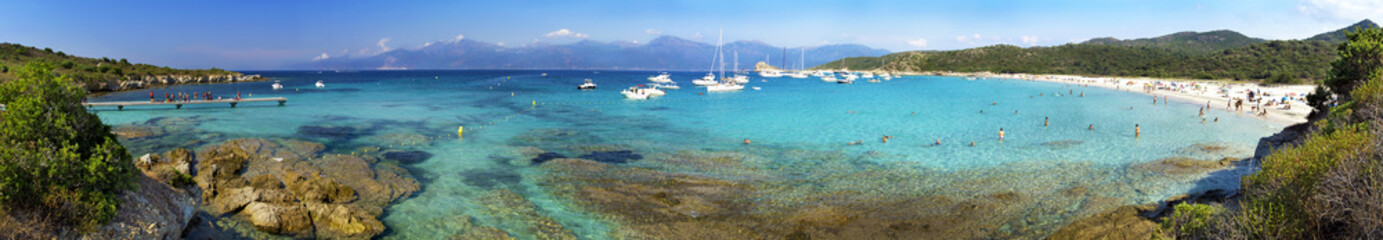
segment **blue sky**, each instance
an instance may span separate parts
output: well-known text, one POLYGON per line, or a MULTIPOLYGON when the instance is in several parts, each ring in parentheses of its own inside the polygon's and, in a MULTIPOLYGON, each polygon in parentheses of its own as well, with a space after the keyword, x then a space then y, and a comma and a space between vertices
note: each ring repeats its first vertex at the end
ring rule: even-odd
POLYGON ((919 1, 732 1, 710 0, 686 1, 536 1, 532 0, 464 1, 8 1, 0 6, 0 41, 55 49, 82 56, 127 58, 133 61, 178 67, 244 69, 269 69, 322 57, 344 57, 370 55, 384 50, 419 47, 431 42, 451 41, 459 37, 514 46, 539 42, 559 44, 582 40, 646 42, 662 34, 713 43, 717 29, 724 29, 726 40, 759 40, 772 45, 789 47, 852 43, 895 51, 960 49, 1001 43, 1025 46, 1045 46, 1077 42, 1096 37, 1144 38, 1182 31, 1234 30, 1253 37, 1272 39, 1301 39, 1363 20, 1383 16, 1383 3, 1378 0, 1187 0, 919 1))

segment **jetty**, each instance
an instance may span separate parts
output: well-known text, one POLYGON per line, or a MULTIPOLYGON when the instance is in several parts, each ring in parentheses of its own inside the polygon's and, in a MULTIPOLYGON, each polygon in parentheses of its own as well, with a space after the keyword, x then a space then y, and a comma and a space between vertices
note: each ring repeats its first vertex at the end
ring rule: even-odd
POLYGON ((239 103, 254 102, 277 102, 279 106, 283 106, 287 103, 287 98, 281 97, 270 97, 268 98, 252 98, 230 99, 204 100, 180 101, 167 102, 165 101, 126 101, 104 102, 88 102, 84 104, 89 108, 100 106, 115 106, 118 110, 122 110, 126 106, 166 105, 173 105, 179 110, 183 105, 204 104, 229 104, 232 108, 236 107, 239 103))

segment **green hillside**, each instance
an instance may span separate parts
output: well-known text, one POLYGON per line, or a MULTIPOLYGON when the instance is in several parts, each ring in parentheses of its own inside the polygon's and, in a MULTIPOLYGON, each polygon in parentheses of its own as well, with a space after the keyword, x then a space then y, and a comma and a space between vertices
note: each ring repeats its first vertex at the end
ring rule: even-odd
POLYGON ((60 75, 69 76, 78 83, 90 86, 95 84, 86 83, 101 82, 112 80, 128 80, 132 76, 186 75, 196 77, 216 75, 240 75, 238 73, 215 68, 191 70, 156 66, 152 65, 131 63, 125 59, 97 58, 91 58, 74 56, 47 48, 42 49, 10 43, 0 43, 0 81, 7 81, 16 79, 15 72, 26 63, 32 61, 45 61, 55 67, 54 72, 60 75))
POLYGON ((1339 43, 1347 41, 1346 31, 1356 31, 1356 29, 1360 29, 1379 28, 1379 25, 1367 19, 1360 22, 1344 28, 1330 32, 1319 34, 1307 39, 1308 40, 1318 40, 1339 43))
POLYGON ((1097 44, 1117 46, 1158 48, 1176 51, 1183 51, 1193 53, 1207 53, 1242 47, 1257 43, 1264 42, 1265 40, 1249 37, 1237 32, 1226 30, 1217 30, 1203 33, 1193 32, 1182 32, 1151 38, 1120 40, 1113 38, 1098 38, 1089 40, 1081 44, 1097 44))
MULTIPOLYGON (((1344 35, 1339 31, 1322 34, 1307 40, 1266 41, 1247 37, 1232 31, 1213 31, 1204 33, 1183 32, 1150 39, 1120 40, 1108 38, 1094 39, 1078 44, 1068 44, 1059 46, 1023 48, 1009 45, 999 45, 952 51, 918 51, 894 53, 879 58, 871 57, 848 58, 814 67, 818 69, 883 69, 893 71, 936 71, 1059 74, 1171 78, 1226 79, 1258 81, 1270 79, 1274 82, 1287 83, 1324 80, 1327 76, 1330 64, 1336 57, 1338 44, 1344 40, 1335 41, 1333 35, 1344 35)), ((1356 27, 1378 28, 1372 21, 1365 20, 1346 29, 1356 27)))

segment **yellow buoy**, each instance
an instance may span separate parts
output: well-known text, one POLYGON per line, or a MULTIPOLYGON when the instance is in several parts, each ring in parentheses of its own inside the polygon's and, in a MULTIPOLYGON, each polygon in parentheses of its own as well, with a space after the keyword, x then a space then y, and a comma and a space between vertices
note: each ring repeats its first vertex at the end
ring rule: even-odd
POLYGON ((536 106, 536 101, 535 99, 532 103, 533 106, 536 106))
POLYGON ((464 131, 464 126, 459 126, 458 129, 457 133, 458 137, 462 135, 464 131))

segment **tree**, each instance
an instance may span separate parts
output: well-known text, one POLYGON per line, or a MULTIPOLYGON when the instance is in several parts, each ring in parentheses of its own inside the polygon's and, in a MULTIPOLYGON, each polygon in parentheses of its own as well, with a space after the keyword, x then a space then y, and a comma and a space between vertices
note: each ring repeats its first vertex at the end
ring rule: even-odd
POLYGON ((87 112, 81 104, 86 94, 85 90, 75 85, 70 78, 56 76, 47 63, 31 62, 17 72, 18 79, 0 84, 0 102, 6 109, 0 113, 0 154, 0 202, 11 211, 30 211, 43 213, 56 222, 82 230, 89 230, 110 220, 115 214, 119 202, 116 193, 133 188, 136 171, 130 156, 96 115, 87 112))
POLYGON ((1367 79, 1373 72, 1383 66, 1383 30, 1375 28, 1357 30, 1347 34, 1348 41, 1339 45, 1338 50, 1339 57, 1331 64, 1332 68, 1329 77, 1326 81, 1327 86, 1343 100, 1348 101, 1350 91, 1367 79))

